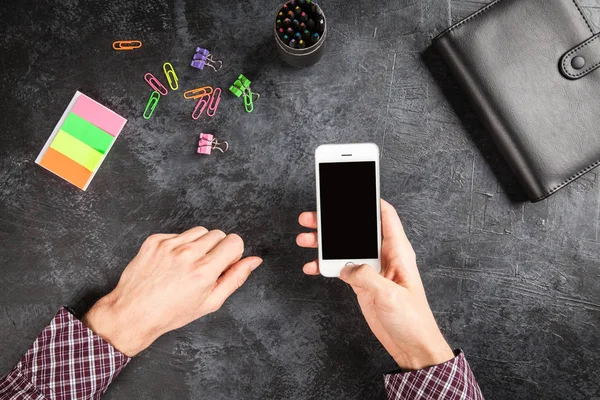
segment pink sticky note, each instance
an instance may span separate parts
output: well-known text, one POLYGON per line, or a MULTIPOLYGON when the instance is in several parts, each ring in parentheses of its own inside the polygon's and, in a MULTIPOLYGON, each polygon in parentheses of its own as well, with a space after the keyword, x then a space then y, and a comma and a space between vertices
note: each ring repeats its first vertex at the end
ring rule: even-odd
POLYGON ((86 96, 81 94, 73 107, 72 112, 113 136, 117 137, 127 121, 127 120, 116 113, 86 96))

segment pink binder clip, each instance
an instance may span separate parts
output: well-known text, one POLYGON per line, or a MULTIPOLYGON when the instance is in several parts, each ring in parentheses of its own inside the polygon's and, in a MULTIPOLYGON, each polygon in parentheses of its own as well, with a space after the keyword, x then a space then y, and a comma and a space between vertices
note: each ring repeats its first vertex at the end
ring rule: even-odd
POLYGON ((208 106, 207 114, 209 117, 213 117, 216 113, 216 111, 219 105, 221 97, 221 90, 220 88, 216 88, 213 93, 211 97, 210 102, 208 106))
POLYGON ((210 155, 213 149, 219 151, 223 153, 228 150, 229 146, 227 141, 220 142, 211 134, 201 133, 197 151, 198 154, 210 155), (225 149, 221 148, 221 146, 225 146, 225 149))
POLYGON ((210 96, 206 95, 200 98, 192 114, 192 119, 196 120, 200 117, 209 103, 210 96))
POLYGON ((146 73, 144 76, 145 81, 156 91, 160 93, 162 95, 167 95, 168 91, 165 86, 160 83, 157 78, 150 73, 146 73))

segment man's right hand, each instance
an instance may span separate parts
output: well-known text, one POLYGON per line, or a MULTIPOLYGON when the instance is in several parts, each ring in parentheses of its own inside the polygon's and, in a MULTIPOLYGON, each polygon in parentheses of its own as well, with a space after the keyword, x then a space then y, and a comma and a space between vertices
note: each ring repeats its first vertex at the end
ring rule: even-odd
MULTIPOLYGON (((414 251, 404 231, 400 220, 393 206, 383 200, 381 202, 382 224, 382 270, 380 275, 367 264, 356 267, 348 266, 343 269, 340 278, 351 286, 356 294, 363 314, 371 330, 389 353, 403 370, 416 370, 445 362, 453 358, 454 354, 439 329, 429 306, 418 270, 414 251)), ((300 247, 318 248, 318 237, 316 232, 298 234, 297 243, 300 247)), ((300 214, 299 221, 302 226, 311 229, 317 229, 317 216, 313 211, 300 214)), ((319 275, 318 262, 313 260, 304 266, 303 271, 309 275, 319 275)))
POLYGON ((209 231, 203 227, 196 227, 180 234, 154 234, 147 239, 136 256, 125 269, 115 289, 97 302, 83 318, 84 324, 127 356, 133 356, 146 348, 162 334, 181 327, 205 315, 217 311, 232 293, 241 287, 249 276, 263 261, 258 257, 242 258, 244 243, 241 237, 216 230, 209 231))

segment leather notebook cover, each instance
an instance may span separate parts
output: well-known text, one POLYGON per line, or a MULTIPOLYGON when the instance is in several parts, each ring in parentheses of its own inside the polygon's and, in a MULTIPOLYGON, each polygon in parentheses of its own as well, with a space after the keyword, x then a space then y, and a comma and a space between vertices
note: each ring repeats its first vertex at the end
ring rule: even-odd
POLYGON ((473 104, 476 112, 523 186, 530 200, 535 202, 545 198, 600 164, 600 53, 600 42, 575 0, 497 0, 438 35, 433 42, 473 104))

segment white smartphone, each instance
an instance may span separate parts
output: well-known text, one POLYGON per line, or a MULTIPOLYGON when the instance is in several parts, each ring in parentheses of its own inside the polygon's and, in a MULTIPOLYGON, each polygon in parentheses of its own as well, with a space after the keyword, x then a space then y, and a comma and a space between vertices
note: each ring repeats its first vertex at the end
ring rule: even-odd
POLYGON ((318 258, 320 273, 327 277, 339 277, 343 266, 369 264, 379 273, 381 266, 381 227, 380 206, 379 147, 371 142, 361 144, 329 144, 319 146, 315 152, 318 229, 318 258))

